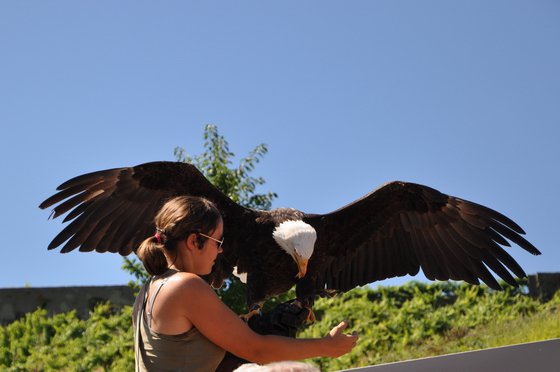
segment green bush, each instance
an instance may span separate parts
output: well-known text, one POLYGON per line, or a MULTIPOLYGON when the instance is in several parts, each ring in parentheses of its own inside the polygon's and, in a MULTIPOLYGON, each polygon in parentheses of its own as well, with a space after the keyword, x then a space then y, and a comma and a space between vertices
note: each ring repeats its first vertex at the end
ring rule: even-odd
MULTIPOLYGON (((512 343, 532 341, 560 336, 560 291, 549 303, 542 303, 527 296, 519 289, 509 287, 499 292, 487 288, 449 282, 423 283, 413 282, 399 287, 359 288, 331 299, 319 299, 313 308, 319 321, 300 332, 299 337, 323 337, 335 324, 346 318, 350 324, 349 331, 357 331, 360 335, 360 341, 352 353, 337 359, 319 358, 310 360, 326 371, 330 371, 400 360, 512 343), (504 330, 508 330, 509 336, 504 339, 504 330)), ((17 371, 83 371, 134 370, 134 360, 131 306, 115 311, 109 303, 96 306, 88 320, 79 320, 73 311, 48 317, 45 310, 40 309, 0 329, 0 370, 17 371)))
POLYGON ((45 309, 39 309, 12 323, 2 328, 0 334, 0 369, 12 371, 52 371, 69 370, 73 371, 110 370, 134 370, 134 356, 132 334, 131 307, 126 307, 119 311, 114 311, 110 304, 100 304, 92 311, 88 320, 79 320, 74 311, 48 317, 45 309))
MULTIPOLYGON (((429 284, 415 282, 399 287, 381 287, 374 290, 367 288, 356 289, 333 299, 319 299, 314 306, 318 321, 301 332, 298 337, 319 337, 326 334, 331 328, 343 319, 349 320, 349 331, 357 331, 361 338, 356 348, 349 354, 337 359, 316 358, 311 361, 326 371, 388 362, 387 355, 393 355, 395 360, 407 358, 415 348, 424 350, 422 355, 410 356, 415 357, 432 355, 425 345, 444 339, 460 338, 477 328, 488 324, 505 322, 534 314, 547 308, 559 312, 556 304, 560 303, 560 294, 548 304, 543 304, 522 293, 523 285, 518 288, 508 287, 503 291, 494 291, 484 286, 474 286, 449 282, 437 282, 429 284)), ((486 347, 483 343, 475 344, 469 347, 486 347)))

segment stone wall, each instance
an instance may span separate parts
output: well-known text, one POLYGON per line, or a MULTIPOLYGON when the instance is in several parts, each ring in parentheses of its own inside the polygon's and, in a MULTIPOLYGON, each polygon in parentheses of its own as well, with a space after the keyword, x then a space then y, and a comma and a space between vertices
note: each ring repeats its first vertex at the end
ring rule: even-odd
POLYGON ((537 298, 542 301, 549 301, 560 288, 560 273, 538 273, 535 275, 530 275, 528 283, 529 285, 529 292, 531 296, 537 298))
MULTIPOLYGON (((97 303, 109 301, 116 306, 132 305, 134 301, 134 295, 132 289, 127 286, 91 286, 87 287, 61 287, 0 289, 0 324, 7 324, 38 308, 45 308, 50 315, 76 309, 78 317, 86 319, 91 311, 97 303)), ((544 301, 549 300, 560 287, 560 273, 540 273, 529 276, 529 295, 544 301)))
POLYGON ((26 313, 34 311, 38 308, 45 308, 49 315, 69 311, 75 309, 79 318, 86 319, 91 311, 97 303, 109 301, 117 307, 121 307, 125 305, 131 305, 134 301, 134 294, 132 289, 127 286, 85 286, 83 287, 56 287, 34 288, 20 288, 0 289, 0 324, 7 324, 21 317, 26 313))

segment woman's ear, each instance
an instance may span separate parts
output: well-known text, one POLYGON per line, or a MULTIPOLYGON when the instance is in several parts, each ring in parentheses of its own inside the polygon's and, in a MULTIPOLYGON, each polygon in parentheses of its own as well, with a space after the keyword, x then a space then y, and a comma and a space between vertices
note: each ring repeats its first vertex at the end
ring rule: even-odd
POLYGON ((190 234, 189 234, 185 241, 185 246, 186 244, 187 249, 192 250, 197 250, 199 249, 198 242, 198 238, 197 234, 193 233, 192 233, 190 234))

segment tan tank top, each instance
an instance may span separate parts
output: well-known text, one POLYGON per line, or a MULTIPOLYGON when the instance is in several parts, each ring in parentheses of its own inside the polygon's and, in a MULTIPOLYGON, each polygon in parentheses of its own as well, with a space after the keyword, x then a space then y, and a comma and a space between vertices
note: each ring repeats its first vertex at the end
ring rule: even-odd
POLYGON ((151 313, 157 294, 168 278, 163 279, 159 286, 154 292, 148 304, 147 298, 149 287, 154 278, 145 284, 136 299, 134 307, 134 329, 135 335, 134 339, 135 349, 136 372, 169 371, 177 371, 202 372, 215 371, 224 357, 225 351, 210 341, 194 327, 181 335, 167 335, 156 332, 150 328, 151 320, 151 313), (144 315, 146 305, 148 305, 148 312, 144 315))

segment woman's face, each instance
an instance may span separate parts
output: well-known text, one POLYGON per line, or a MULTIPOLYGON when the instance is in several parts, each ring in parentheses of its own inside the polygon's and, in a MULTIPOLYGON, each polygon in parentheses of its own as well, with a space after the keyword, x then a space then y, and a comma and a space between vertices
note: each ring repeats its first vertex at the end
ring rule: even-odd
POLYGON ((200 265, 199 266, 198 274, 202 275, 206 275, 210 273, 214 264, 218 254, 222 252, 219 241, 223 241, 223 222, 221 218, 215 230, 207 234, 210 238, 204 237, 205 239, 203 246, 199 251, 200 260, 199 261, 200 265))

